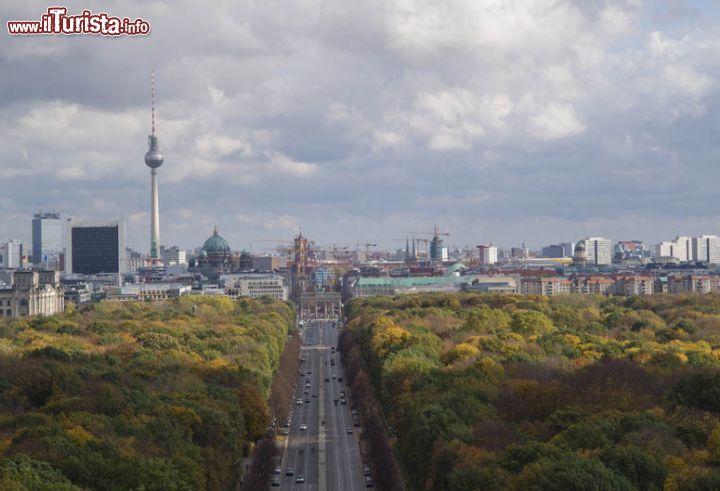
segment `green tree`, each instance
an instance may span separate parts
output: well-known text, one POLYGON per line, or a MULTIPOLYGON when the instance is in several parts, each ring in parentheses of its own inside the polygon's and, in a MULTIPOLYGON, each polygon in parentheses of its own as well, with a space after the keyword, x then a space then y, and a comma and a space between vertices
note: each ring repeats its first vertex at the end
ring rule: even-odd
POLYGON ((525 336, 550 334, 555 328, 552 322, 546 315, 541 312, 530 310, 525 311, 519 311, 514 314, 513 315, 511 327, 512 331, 525 336))

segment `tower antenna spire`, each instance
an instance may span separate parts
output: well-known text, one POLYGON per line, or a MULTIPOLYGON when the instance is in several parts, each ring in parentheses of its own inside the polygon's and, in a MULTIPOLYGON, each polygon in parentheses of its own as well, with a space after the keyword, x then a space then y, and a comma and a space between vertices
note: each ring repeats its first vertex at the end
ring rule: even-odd
POLYGON ((145 162, 147 166, 151 168, 151 250, 150 256, 156 265, 160 258, 159 250, 160 238, 159 213, 159 204, 157 176, 157 170, 162 164, 164 159, 159 147, 159 143, 155 130, 155 82, 154 69, 151 73, 151 134, 148 139, 149 148, 145 156, 145 162))
POLYGON ((151 120, 152 118, 151 125, 151 133, 154 137, 155 133, 155 81, 154 68, 151 72, 151 120))

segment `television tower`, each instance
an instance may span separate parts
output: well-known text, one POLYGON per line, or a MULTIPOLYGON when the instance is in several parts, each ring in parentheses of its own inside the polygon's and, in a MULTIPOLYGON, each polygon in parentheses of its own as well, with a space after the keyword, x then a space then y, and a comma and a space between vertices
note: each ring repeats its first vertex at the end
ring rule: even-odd
POLYGON ((147 166, 151 168, 151 239, 150 256, 153 263, 159 262, 159 244, 160 238, 159 215, 159 202, 157 176, 157 169, 163 164, 163 157, 159 147, 158 139, 155 133, 155 84, 154 71, 152 71, 151 78, 151 134, 148 138, 149 144, 149 148, 145 156, 145 162, 147 166))

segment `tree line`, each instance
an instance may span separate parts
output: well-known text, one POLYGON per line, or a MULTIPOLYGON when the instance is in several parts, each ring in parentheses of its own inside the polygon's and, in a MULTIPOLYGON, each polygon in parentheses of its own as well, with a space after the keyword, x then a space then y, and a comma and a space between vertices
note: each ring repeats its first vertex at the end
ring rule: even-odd
POLYGON ((347 307, 346 364, 358 367, 361 398, 380 401, 370 412, 381 415, 398 436, 393 451, 398 456, 412 489, 443 490, 567 489, 584 490, 673 490, 720 489, 720 295, 699 295, 616 298, 588 296, 528 297, 486 294, 423 294, 353 300, 347 307))
POLYGON ((126 303, 106 302, 56 316, 0 320, 0 489, 80 489, 125 490, 129 489, 232 490, 243 472, 240 463, 254 441, 262 438, 270 422, 269 400, 272 381, 294 319, 294 309, 290 304, 265 298, 260 300, 199 297, 192 296, 161 303, 130 302, 126 303))

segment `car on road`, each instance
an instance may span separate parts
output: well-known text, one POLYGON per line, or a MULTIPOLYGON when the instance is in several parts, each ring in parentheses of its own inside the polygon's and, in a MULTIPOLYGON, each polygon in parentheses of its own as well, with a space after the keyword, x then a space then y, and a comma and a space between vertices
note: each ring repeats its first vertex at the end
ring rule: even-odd
POLYGON ((325 382, 329 382, 330 381, 329 377, 325 377, 325 382))
POLYGON ((366 476, 368 477, 365 477, 365 486, 369 488, 372 487, 374 487, 374 484, 372 479, 370 476, 366 476))
POLYGON ((313 393, 312 396, 313 398, 317 398, 319 396, 315 393, 313 393))
POLYGON ((286 470, 285 475, 288 476, 293 476, 294 474, 294 468, 292 467, 288 467, 286 470))
POLYGON ((309 390, 307 389, 306 388, 303 392, 303 394, 309 394, 309 390))
POLYGON ((296 477, 296 483, 304 483, 305 481, 304 476, 300 474, 296 477))
POLYGON ((336 379, 337 377, 334 373, 332 376, 332 379, 336 379))
POLYGON ((289 435, 289 429, 287 428, 282 428, 279 430, 279 434, 285 436, 289 435))
POLYGON ((276 477, 272 479, 270 484, 271 484, 272 487, 280 487, 280 480, 276 477))
POLYGON ((340 401, 342 405, 346 405, 347 403, 346 399, 345 398, 341 398, 340 401))
POLYGON ((371 474, 370 468, 369 465, 365 464, 364 466, 363 464, 363 475, 366 476, 370 476, 371 474))
POLYGON ((307 424, 303 423, 302 425, 301 423, 299 428, 302 432, 303 431, 307 430, 307 424))
POLYGON ((303 403, 302 404, 302 399, 297 399, 296 401, 296 405, 302 405, 303 403))
POLYGON ((353 434, 353 428, 349 426, 348 425, 345 429, 347 434, 353 434))
POLYGON ((273 474, 277 476, 279 476, 281 473, 281 468, 279 467, 275 467, 273 471, 273 474))

